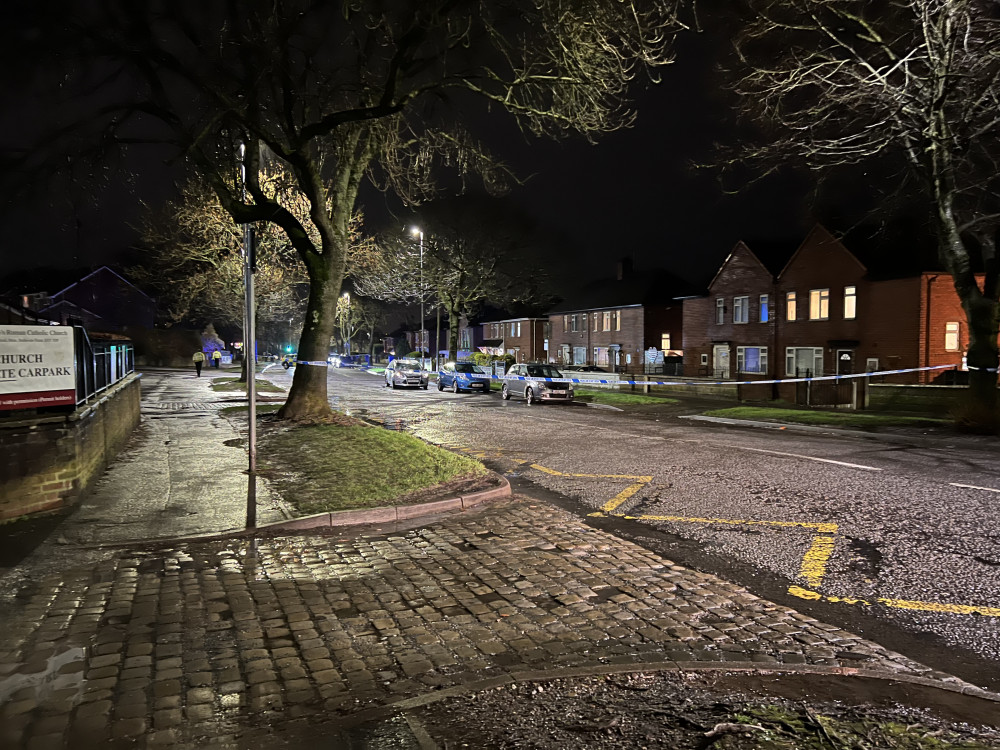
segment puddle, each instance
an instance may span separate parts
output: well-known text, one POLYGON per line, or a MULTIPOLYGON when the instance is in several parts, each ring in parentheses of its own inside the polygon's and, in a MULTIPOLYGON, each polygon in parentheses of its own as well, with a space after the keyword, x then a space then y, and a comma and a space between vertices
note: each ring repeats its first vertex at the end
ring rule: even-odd
POLYGON ((54 692, 74 690, 79 695, 84 679, 84 664, 87 650, 82 647, 71 647, 57 654, 50 656, 40 671, 27 673, 19 672, 10 675, 0 681, 0 705, 5 704, 12 695, 27 688, 33 690, 35 699, 41 701, 54 692))
POLYGON ((878 578, 882 565, 883 555, 879 547, 865 539, 853 538, 849 541, 850 551, 850 567, 866 579, 874 580, 878 578))

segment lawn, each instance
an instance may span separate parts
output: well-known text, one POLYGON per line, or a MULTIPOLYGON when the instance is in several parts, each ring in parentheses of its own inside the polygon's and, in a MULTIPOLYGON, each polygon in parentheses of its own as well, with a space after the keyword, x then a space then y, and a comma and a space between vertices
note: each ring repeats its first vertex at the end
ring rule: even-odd
POLYGON ((856 412, 811 411, 807 410, 764 407, 741 406, 703 412, 704 416, 761 421, 768 421, 799 424, 861 428, 904 426, 941 426, 951 424, 948 420, 916 416, 906 416, 856 412))
MULTIPOLYGON (((408 434, 375 426, 338 414, 330 424, 298 425, 265 418, 259 422, 257 452, 258 474, 267 479, 283 499, 303 515, 323 512, 415 503, 482 490, 496 485, 494 479, 480 462, 424 442, 408 434)), ((222 414, 237 422, 245 420, 246 406, 222 409, 222 414)), ((272 404, 258 406, 258 415, 268 415, 281 407, 272 404)))
MULTIPOLYGON (((235 392, 246 393, 246 383, 240 381, 239 378, 215 378, 211 385, 212 389, 219 392, 235 392)), ((277 386, 265 379, 258 378, 255 380, 257 392, 285 393, 284 389, 277 386)))
POLYGON ((656 404, 667 405, 679 403, 677 399, 640 393, 625 392, 610 390, 588 389, 576 387, 574 399, 586 403, 594 403, 621 406, 626 405, 635 405, 656 404))

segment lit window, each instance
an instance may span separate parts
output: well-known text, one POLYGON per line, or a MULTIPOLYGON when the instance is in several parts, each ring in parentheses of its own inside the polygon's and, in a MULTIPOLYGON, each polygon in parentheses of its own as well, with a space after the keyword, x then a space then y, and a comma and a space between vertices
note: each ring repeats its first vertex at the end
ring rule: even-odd
POLYGON ((737 368, 739 373, 760 374, 767 374, 767 347, 751 347, 737 346, 737 368))
POLYGON ((749 296, 741 296, 739 297, 734 297, 733 316, 733 323, 748 323, 749 319, 749 296))
POLYGON ((716 324, 723 324, 725 316, 725 302, 723 298, 717 298, 716 303, 716 324))
POLYGON ((671 333, 661 333, 661 350, 667 351, 671 349, 671 333))
POLYGON ((817 289, 810 291, 809 310, 809 316, 810 320, 827 320, 829 317, 829 289, 817 289))
POLYGON ((565 315, 563 317, 563 331, 564 333, 568 331, 569 327, 569 316, 565 315))
POLYGON ((786 321, 791 322, 797 320, 797 300, 795 292, 788 292, 786 295, 786 321))
POLYGON ((614 329, 616 332, 621 330, 621 311, 613 311, 613 315, 614 329))
POLYGON ((959 351, 960 347, 960 324, 957 322, 947 322, 945 326, 945 351, 959 351))
POLYGON ((856 318, 857 309, 856 286, 846 286, 844 289, 844 319, 852 320, 856 318))
POLYGON ((823 349, 819 347, 787 347, 786 352, 786 377, 815 377, 823 374, 823 349))
POLYGON ((609 311, 605 311, 603 314, 603 331, 611 331, 611 317, 612 313, 609 311))
POLYGON ((592 314, 592 319, 593 331, 598 331, 600 330, 599 326, 600 322, 600 314, 596 312, 592 314))
POLYGON ((760 295, 759 318, 759 322, 765 323, 769 321, 769 295, 765 294, 760 295))

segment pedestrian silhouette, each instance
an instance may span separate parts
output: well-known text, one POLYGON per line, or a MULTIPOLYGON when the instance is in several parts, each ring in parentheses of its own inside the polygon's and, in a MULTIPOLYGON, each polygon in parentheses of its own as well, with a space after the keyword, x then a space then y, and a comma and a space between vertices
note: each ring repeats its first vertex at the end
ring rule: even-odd
POLYGON ((206 358, 204 352, 199 350, 194 353, 192 357, 192 360, 194 363, 196 371, 196 376, 200 377, 201 372, 203 364, 206 358))

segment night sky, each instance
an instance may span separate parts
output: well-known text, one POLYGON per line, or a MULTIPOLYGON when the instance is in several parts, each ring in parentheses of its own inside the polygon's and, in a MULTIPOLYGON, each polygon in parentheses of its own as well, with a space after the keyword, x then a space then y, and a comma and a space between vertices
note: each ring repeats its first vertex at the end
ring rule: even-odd
MULTIPOLYGON (((486 139, 529 181, 512 192, 510 198, 567 249, 576 268, 589 278, 613 275, 618 259, 630 256, 638 269, 666 268, 695 281, 706 281, 739 239, 800 239, 815 220, 807 182, 792 176, 766 179, 733 195, 724 194, 712 170, 695 170, 691 164, 712 159, 714 142, 734 138, 733 115, 714 70, 726 40, 703 36, 682 38, 676 63, 663 71, 663 82, 638 93, 638 122, 634 128, 607 136, 593 146, 578 138, 558 143, 542 139, 529 142, 507 123, 492 125, 486 139)), ((63 178, 40 193, 22 189, 4 199, 0 221, 4 249, 1 276, 15 269, 46 266, 77 267, 117 261, 134 244, 144 202, 154 207, 173 194, 173 182, 182 176, 178 168, 165 165, 164 153, 134 145, 123 163, 113 166, 97 189, 63 178)), ((0 135, 10 147, 26 145, 45 124, 50 114, 33 110, 30 99, 22 98, 0 116, 0 135)), ((397 205, 392 198, 368 191, 364 207, 369 217, 388 217, 397 205)))

